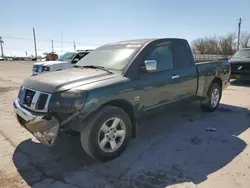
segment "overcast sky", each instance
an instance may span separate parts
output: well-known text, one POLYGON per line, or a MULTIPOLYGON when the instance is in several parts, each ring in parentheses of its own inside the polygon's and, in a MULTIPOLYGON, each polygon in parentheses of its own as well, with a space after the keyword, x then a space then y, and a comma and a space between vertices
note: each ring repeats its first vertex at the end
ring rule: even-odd
POLYGON ((94 48, 105 43, 127 39, 161 37, 178 37, 185 38, 190 42, 195 39, 202 36, 225 35, 230 32, 237 32, 237 25, 239 17, 243 17, 242 28, 243 31, 250 31, 250 0, 240 0, 236 1, 230 0, 211 0, 207 1, 201 0, 130 0, 123 1, 107 0, 69 0, 41 0, 37 1, 31 0, 1 0, 0 21, 0 36, 2 36, 4 41, 4 51, 6 55, 18 55, 25 56, 25 50, 29 55, 34 54, 34 47, 32 37, 32 28, 36 28, 37 42, 37 46, 39 53, 51 51, 51 40, 54 40, 54 48, 57 53, 69 51, 73 51, 73 41, 76 41, 76 49, 94 48))

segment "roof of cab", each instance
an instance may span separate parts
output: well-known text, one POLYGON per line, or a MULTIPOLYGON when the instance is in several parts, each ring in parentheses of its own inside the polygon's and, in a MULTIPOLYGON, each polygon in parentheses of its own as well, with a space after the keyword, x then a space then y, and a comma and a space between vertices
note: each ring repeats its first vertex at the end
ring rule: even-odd
POLYGON ((76 52, 90 52, 94 50, 92 49, 88 49, 84 50, 76 50, 76 52))
POLYGON ((165 39, 172 40, 184 40, 186 39, 176 38, 149 38, 147 39, 136 39, 128 40, 120 41, 112 43, 108 43, 111 44, 134 44, 132 43, 137 44, 145 44, 153 41, 165 39))

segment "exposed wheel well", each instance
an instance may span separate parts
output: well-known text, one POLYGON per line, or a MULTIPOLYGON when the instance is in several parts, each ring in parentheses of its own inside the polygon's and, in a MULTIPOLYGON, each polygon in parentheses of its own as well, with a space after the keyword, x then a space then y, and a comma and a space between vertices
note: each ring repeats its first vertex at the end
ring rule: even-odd
MULTIPOLYGON (((221 78, 215 77, 212 82, 213 83, 217 83, 220 87, 221 88, 220 93, 221 94, 222 94, 222 82, 221 78)), ((221 95, 220 95, 220 96, 221 96, 221 95)))
POLYGON ((124 110, 127 113, 131 120, 132 124, 132 137, 135 138, 136 136, 136 122, 133 106, 128 102, 124 100, 115 100, 108 102, 101 106, 110 105, 115 106, 120 108, 124 110))
POLYGON ((216 83, 219 84, 219 85, 222 89, 222 82, 221 78, 215 77, 212 82, 212 83, 216 83))

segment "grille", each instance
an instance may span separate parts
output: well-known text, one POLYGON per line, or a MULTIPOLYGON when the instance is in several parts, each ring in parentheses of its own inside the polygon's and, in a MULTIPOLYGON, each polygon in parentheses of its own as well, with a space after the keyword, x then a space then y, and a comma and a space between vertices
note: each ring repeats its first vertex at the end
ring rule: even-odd
POLYGON ((48 110, 48 106, 50 98, 51 98, 51 94, 38 91, 32 90, 33 89, 26 88, 22 86, 20 89, 18 96, 19 103, 24 107, 36 112, 47 112, 48 110))
POLYGON ((33 71, 36 72, 42 72, 42 66, 38 65, 34 65, 33 67, 33 71))
POLYGON ((246 63, 238 63, 236 64, 231 64, 231 72, 244 73, 250 73, 250 64, 246 63))
POLYGON ((43 110, 45 107, 48 97, 48 95, 46 94, 41 94, 37 104, 37 109, 39 110, 43 110))
POLYGON ((24 99, 24 103, 28 106, 30 107, 32 101, 35 94, 35 91, 34 91, 27 89, 26 88, 26 92, 24 96, 25 96, 24 99))

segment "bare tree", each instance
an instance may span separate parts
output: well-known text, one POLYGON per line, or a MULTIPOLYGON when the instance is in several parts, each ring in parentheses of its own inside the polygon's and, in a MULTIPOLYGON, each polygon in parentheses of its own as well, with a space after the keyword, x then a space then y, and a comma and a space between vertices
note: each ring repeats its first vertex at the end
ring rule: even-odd
POLYGON ((225 55, 233 55, 235 53, 236 49, 236 42, 235 44, 236 35, 233 33, 232 33, 228 34, 228 35, 224 37, 220 37, 219 40, 220 54, 225 55))
POLYGON ((241 48, 246 48, 248 44, 249 46, 250 44, 247 43, 250 43, 250 33, 246 31, 242 31, 244 32, 241 32, 240 42, 241 48))
POLYGON ((197 39, 192 43, 193 49, 199 53, 204 54, 219 54, 220 50, 218 44, 218 42, 217 37, 213 36, 215 37, 211 37, 199 38, 197 39))
POLYGON ((205 54, 206 52, 206 47, 205 40, 203 38, 199 38, 195 40, 192 42, 192 47, 194 52, 199 52, 197 53, 205 54))
POLYGON ((193 41, 192 46, 193 50, 194 48, 196 53, 197 52, 203 54, 214 54, 231 55, 235 53, 236 49, 236 41, 235 43, 236 35, 233 33, 229 33, 227 36, 217 37, 216 36, 210 37, 199 38, 193 41))
POLYGON ((205 38, 206 54, 220 54, 220 49, 218 44, 218 40, 216 36, 212 37, 207 37, 205 38))

